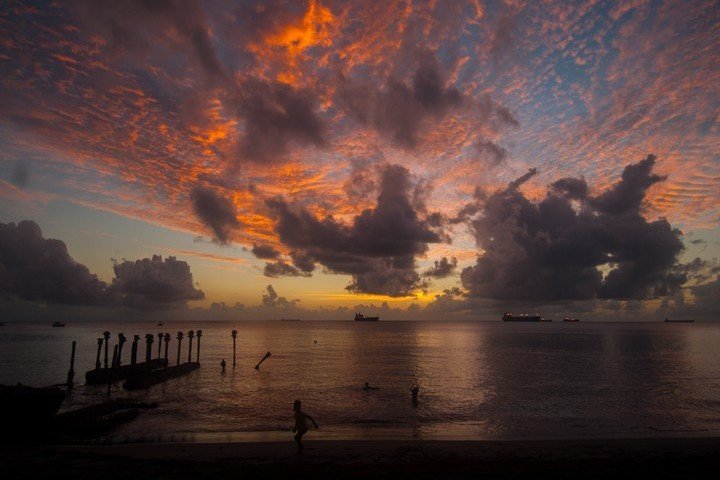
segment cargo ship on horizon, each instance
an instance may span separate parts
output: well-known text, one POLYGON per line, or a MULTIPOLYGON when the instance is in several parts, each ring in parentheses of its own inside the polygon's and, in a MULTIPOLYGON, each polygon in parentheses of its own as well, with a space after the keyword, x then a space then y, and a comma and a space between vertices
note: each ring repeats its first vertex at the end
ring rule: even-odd
POLYGON ((534 315, 520 314, 519 316, 515 316, 511 313, 505 313, 501 319, 506 322, 512 321, 519 322, 551 322, 551 319, 544 319, 542 315, 538 314, 534 315))
POLYGON ((366 322, 379 321, 379 316, 371 317, 367 317, 363 315, 365 314, 360 313, 356 313, 355 316, 354 321, 359 322, 366 322))

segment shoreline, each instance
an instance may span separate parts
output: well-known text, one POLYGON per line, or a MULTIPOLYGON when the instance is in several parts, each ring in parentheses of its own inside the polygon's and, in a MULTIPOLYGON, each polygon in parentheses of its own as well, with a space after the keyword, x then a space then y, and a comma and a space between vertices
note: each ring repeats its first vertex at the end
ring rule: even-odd
POLYGON ((473 475, 488 475, 494 478, 606 478, 611 475, 631 474, 636 478, 703 478, 720 468, 720 437, 684 438, 659 438, 627 439, 481 441, 422 440, 396 441, 379 440, 349 441, 305 440, 306 454, 297 455, 291 439, 281 442, 118 444, 100 445, 11 446, 4 449, 0 461, 4 468, 30 478, 79 478, 93 472, 105 479, 180 478, 229 478, 240 473, 247 478, 287 478, 301 472, 315 478, 382 479, 411 474, 414 478, 468 478, 473 475))

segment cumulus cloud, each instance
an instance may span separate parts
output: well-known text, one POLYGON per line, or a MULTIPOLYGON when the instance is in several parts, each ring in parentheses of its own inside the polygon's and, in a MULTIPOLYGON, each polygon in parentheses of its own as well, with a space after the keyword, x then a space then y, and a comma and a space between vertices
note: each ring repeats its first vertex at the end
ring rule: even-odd
POLYGON ((486 96, 479 102, 474 102, 468 99, 457 89, 448 85, 442 75, 437 60, 432 55, 426 54, 421 57, 420 65, 413 75, 410 84, 394 79, 387 80, 382 88, 365 81, 341 78, 337 92, 339 105, 345 109, 351 117, 362 124, 371 125, 384 135, 389 136, 396 145, 410 149, 414 148, 418 142, 418 136, 426 121, 440 121, 450 112, 465 105, 480 112, 483 119, 493 116, 502 124, 516 125, 517 121, 507 109, 499 105, 486 96))
POLYGON ((294 308, 299 301, 296 299, 292 300, 288 300, 284 297, 278 295, 278 294, 272 285, 268 285, 266 288, 267 293, 262 295, 262 302, 263 306, 273 308, 284 308, 282 309, 294 308))
POLYGON ((129 53, 136 56, 146 56, 149 50, 158 47, 158 43, 173 46, 184 52, 190 51, 189 60, 210 78, 220 78, 226 76, 210 36, 210 30, 200 2, 196 0, 179 1, 167 0, 128 0, 120 2, 101 3, 91 0, 72 0, 70 4, 80 20, 95 33, 104 37, 112 51, 129 53))
POLYGON ((505 160, 507 156, 507 151, 490 140, 481 140, 475 145, 483 157, 484 163, 491 167, 496 166, 505 160))
POLYGON ((544 199, 536 204, 525 198, 519 187, 537 173, 534 169, 513 182, 506 188, 476 202, 477 216, 469 222, 477 243, 484 251, 475 264, 462 270, 462 283, 471 296, 501 299, 520 299, 541 301, 602 298, 613 299, 642 299, 660 297, 676 292, 687 279, 687 274, 677 269, 678 256, 683 250, 680 231, 674 228, 663 218, 648 222, 642 215, 641 208, 648 188, 664 179, 652 173, 656 158, 651 155, 645 159, 624 169, 621 180, 606 191, 596 196, 590 195, 583 179, 562 179, 552 185, 544 199))
POLYGON ((204 293, 195 287, 189 265, 185 261, 181 261, 172 256, 163 259, 161 255, 153 255, 152 258, 146 258, 134 261, 126 260, 115 263, 113 268, 115 276, 109 290, 111 295, 116 298, 123 305, 142 309, 175 308, 186 306, 186 301, 204 299, 204 293))
POLYGON ((77 262, 69 255, 66 244, 60 240, 44 238, 40 227, 33 221, 25 220, 18 223, 0 223, 0 291, 25 300, 62 304, 78 305, 97 304, 105 299, 105 284, 85 266, 77 262))
POLYGON ((237 104, 238 114, 245 124, 245 130, 240 146, 240 154, 245 160, 264 162, 279 161, 291 142, 301 145, 324 146, 325 124, 316 111, 317 100, 315 94, 307 89, 299 89, 284 83, 255 80, 247 80, 239 89, 237 104))
POLYGON ((239 227, 240 223, 237 218, 235 208, 231 200, 223 197, 213 190, 209 188, 201 186, 196 186, 192 191, 190 196, 194 210, 199 219, 207 226, 212 229, 217 241, 224 244, 228 242, 232 230, 239 227))
POLYGON ((453 257, 449 260, 447 257, 443 257, 439 260, 435 260, 434 265, 426 270, 423 274, 424 276, 438 278, 444 278, 449 276, 455 273, 458 263, 457 258, 453 257))
POLYGON ((379 169, 379 190, 376 207, 365 210, 353 219, 351 224, 341 223, 331 216, 319 219, 305 208, 292 206, 281 198, 270 199, 266 202, 275 221, 275 229, 281 241, 292 250, 292 257, 296 266, 307 272, 311 271, 312 264, 319 263, 331 272, 353 275, 347 290, 360 293, 375 293, 396 296, 410 295, 414 290, 425 287, 416 270, 415 256, 426 253, 428 243, 443 242, 446 238, 434 213, 424 213, 425 207, 417 204, 423 196, 415 194, 416 188, 407 169, 398 165, 385 165, 379 169))

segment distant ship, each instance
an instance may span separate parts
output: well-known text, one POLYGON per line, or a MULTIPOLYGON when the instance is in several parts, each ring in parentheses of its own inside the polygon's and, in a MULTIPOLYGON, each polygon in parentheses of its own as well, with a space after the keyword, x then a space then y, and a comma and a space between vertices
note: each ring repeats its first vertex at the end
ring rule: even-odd
POLYGON ((664 322, 669 323, 692 323, 696 321, 693 319, 670 319, 666 318, 664 321, 664 322))
POLYGON ((52 324, 52 327, 65 327, 66 325, 66 323, 57 321, 52 324))
POLYGON ((160 321, 157 323, 157 326, 163 326, 164 324, 164 322, 160 321))
POLYGON ((356 313, 355 316, 354 321, 358 322, 361 321, 366 321, 364 322, 373 321, 379 321, 379 317, 378 316, 372 317, 365 317, 364 314, 360 313, 356 313))
POLYGON ((578 322, 579 322, 579 319, 577 318, 564 317, 563 322, 573 323, 578 322))
POLYGON ((532 315, 522 314, 518 316, 514 316, 510 313, 505 313, 501 320, 506 322, 510 321, 521 322, 548 322, 553 321, 550 319, 544 319, 540 314, 532 315))
POLYGON ((288 322, 289 321, 302 321, 298 318, 281 318, 280 321, 288 322))

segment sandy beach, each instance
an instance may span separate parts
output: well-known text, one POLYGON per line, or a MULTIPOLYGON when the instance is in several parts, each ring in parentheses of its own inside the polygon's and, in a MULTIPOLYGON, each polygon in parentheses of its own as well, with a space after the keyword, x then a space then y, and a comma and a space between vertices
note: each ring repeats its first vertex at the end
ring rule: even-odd
POLYGON ((170 478, 174 479, 239 478, 286 478, 299 475, 317 479, 397 478, 403 476, 419 478, 606 478, 616 475, 629 475, 633 478, 707 478, 720 468, 720 438, 659 438, 649 439, 515 441, 306 441, 305 455, 296 455, 293 442, 234 443, 81 445, 6 447, 0 457, 3 472, 12 473, 15 478, 91 478, 118 479, 170 478))

